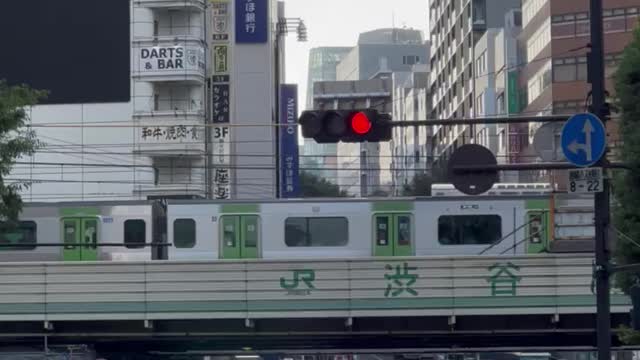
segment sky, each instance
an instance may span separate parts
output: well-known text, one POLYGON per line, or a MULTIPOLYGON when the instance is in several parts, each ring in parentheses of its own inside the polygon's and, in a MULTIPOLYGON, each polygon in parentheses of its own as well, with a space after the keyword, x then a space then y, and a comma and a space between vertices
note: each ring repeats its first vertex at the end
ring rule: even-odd
POLYGON ((428 0, 286 0, 286 17, 291 18, 303 18, 308 30, 308 42, 300 43, 294 33, 289 34, 286 45, 286 79, 288 83, 294 83, 299 85, 300 104, 304 106, 306 95, 308 59, 308 53, 311 48, 323 46, 355 46, 360 33, 375 29, 392 27, 394 23, 396 27, 406 27, 422 30, 426 39, 427 34, 428 8, 428 0))

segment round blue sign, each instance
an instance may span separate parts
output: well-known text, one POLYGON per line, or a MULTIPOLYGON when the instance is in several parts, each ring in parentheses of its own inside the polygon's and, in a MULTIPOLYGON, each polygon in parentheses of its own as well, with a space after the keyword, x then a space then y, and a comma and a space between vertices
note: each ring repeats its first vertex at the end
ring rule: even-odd
POLYGON ((598 117, 589 113, 573 115, 564 126, 561 139, 561 146, 566 159, 571 163, 579 167, 588 167, 594 165, 601 159, 605 152, 606 146, 606 130, 604 125, 598 117))

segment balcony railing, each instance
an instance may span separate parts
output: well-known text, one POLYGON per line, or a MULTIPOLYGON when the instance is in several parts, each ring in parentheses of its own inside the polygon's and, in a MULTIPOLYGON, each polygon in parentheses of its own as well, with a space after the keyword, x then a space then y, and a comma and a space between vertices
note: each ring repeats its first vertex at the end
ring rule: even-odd
POLYGON ((158 8, 169 8, 173 9, 178 8, 194 8, 199 10, 204 11, 205 7, 205 0, 134 0, 134 5, 139 7, 158 8))

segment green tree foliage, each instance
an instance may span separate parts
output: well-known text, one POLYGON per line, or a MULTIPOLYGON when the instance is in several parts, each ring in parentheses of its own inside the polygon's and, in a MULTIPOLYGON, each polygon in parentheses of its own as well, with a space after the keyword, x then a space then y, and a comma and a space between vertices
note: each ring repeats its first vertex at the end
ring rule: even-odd
POLYGON ((402 191, 403 196, 431 196, 431 187, 433 183, 432 177, 425 173, 415 175, 410 184, 405 186, 402 191))
MULTIPOLYGON (((620 130, 622 145, 620 149, 621 160, 630 166, 631 170, 618 173, 614 183, 614 195, 617 203, 614 210, 614 225, 621 232, 632 239, 640 241, 640 28, 635 31, 632 42, 627 46, 615 77, 616 91, 618 98, 618 107, 621 113, 620 130)), ((640 248, 631 242, 619 237, 616 246, 615 258, 618 264, 640 263, 640 248)), ((618 286, 627 291, 635 280, 637 274, 619 273, 616 278, 618 286)))
POLYGON ((326 180, 308 172, 301 171, 300 176, 300 184, 302 197, 307 198, 337 197, 347 197, 348 195, 345 191, 341 191, 338 186, 326 180))
POLYGON ((33 90, 25 86, 10 86, 4 81, 0 80, 0 220, 16 221, 22 208, 22 202, 19 192, 28 187, 30 183, 24 182, 9 181, 5 179, 10 173, 17 160, 23 156, 31 156, 42 144, 37 140, 35 132, 28 125, 29 117, 28 112, 30 106, 34 105, 45 96, 46 92, 33 90))

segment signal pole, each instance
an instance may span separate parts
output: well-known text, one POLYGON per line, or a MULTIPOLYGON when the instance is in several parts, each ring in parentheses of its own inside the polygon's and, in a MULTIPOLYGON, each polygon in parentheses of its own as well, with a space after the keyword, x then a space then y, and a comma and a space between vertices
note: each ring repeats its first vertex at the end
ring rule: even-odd
MULTIPOLYGON (((611 330, 610 307, 610 272, 608 238, 608 233, 610 218, 610 205, 609 182, 605 175, 604 180, 603 192, 595 195, 595 235, 596 281, 597 316, 597 338, 598 360, 611 360, 611 330)), ((604 56, 603 5, 603 0, 590 0, 590 8, 591 48, 588 69, 592 86, 592 111, 606 124, 608 114, 605 113, 605 89, 604 56)), ((606 170, 608 163, 606 153, 598 165, 606 170)))

